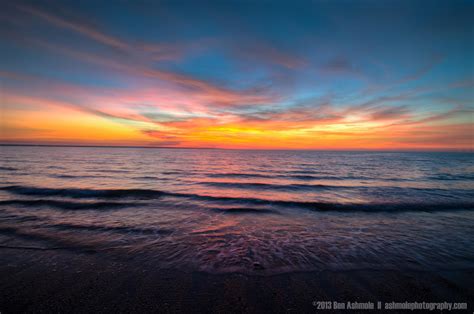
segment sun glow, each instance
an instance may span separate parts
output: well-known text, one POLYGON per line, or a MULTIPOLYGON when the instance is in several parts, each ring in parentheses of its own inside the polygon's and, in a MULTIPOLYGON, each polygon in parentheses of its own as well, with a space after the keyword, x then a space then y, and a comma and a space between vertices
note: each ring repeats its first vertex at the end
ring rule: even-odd
MULTIPOLYGON (((77 17, 67 18, 61 10, 49 10, 38 5, 11 5, 8 9, 18 23, 5 23, 11 35, 4 41, 5 61, 0 69, 1 91, 0 142, 7 143, 118 145, 278 149, 408 149, 471 150, 473 146, 473 72, 469 70, 472 54, 470 34, 456 31, 456 41, 469 49, 452 52, 447 45, 444 51, 435 51, 429 35, 411 38, 413 26, 405 30, 406 37, 400 38, 399 31, 417 21, 404 20, 393 43, 388 40, 392 28, 377 20, 361 23, 347 20, 348 26, 366 33, 364 46, 388 47, 388 51, 372 51, 370 57, 355 48, 348 52, 342 44, 354 39, 338 32, 328 31, 329 37, 309 38, 306 33, 278 19, 278 26, 286 29, 274 38, 274 29, 266 29, 260 21, 249 21, 245 26, 263 31, 244 35, 227 24, 212 31, 197 18, 189 35, 178 32, 173 40, 156 32, 143 30, 137 34, 133 29, 126 37, 118 20, 102 16, 105 27, 99 23, 85 23, 79 12, 77 17), (412 47, 414 42, 420 45, 407 60, 399 47, 412 47), (228 41, 229 33, 234 34, 236 45, 228 41), (48 31, 33 34, 34 26, 48 31), (375 33, 371 23, 381 29, 375 33), (58 32, 58 36, 51 36, 49 32, 58 32), (11 38, 23 38, 20 43, 11 38), (209 31, 216 38, 208 38, 209 31)), ((448 31, 436 40, 452 41, 448 31)), ((304 29, 317 30, 319 25, 305 25, 304 29)), ((339 29, 327 21, 326 30, 339 29)), ((153 19, 149 25, 160 26, 161 22, 153 19)), ((170 21, 175 29, 187 28, 170 21)))

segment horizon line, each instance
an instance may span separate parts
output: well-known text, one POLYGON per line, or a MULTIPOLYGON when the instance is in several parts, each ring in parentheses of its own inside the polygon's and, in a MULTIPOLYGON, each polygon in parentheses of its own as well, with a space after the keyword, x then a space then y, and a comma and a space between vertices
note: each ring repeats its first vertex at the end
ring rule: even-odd
POLYGON ((128 148, 151 149, 183 149, 188 150, 192 149, 203 150, 238 150, 261 151, 328 151, 351 152, 432 152, 473 153, 474 149, 435 149, 424 149, 420 148, 406 149, 385 149, 381 148, 377 149, 365 148, 356 149, 332 148, 316 148, 312 149, 310 148, 306 149, 302 148, 233 148, 211 147, 184 147, 162 146, 125 145, 101 145, 83 144, 85 145, 77 144, 66 144, 24 143, 0 143, 0 146, 23 147, 67 147, 74 148, 72 147, 81 148, 128 148))

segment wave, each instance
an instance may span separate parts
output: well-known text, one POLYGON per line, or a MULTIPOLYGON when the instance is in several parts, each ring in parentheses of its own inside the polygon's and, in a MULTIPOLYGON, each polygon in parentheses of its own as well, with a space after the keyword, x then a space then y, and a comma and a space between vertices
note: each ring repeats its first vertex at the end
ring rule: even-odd
POLYGON ((1 187, 0 190, 8 191, 8 192, 19 195, 32 196, 49 196, 77 198, 122 198, 126 197, 153 198, 159 197, 165 194, 170 194, 162 191, 143 189, 88 189, 68 188, 64 189, 46 188, 42 188, 23 186, 14 185, 10 186, 1 187))
POLYGON ((143 228, 120 226, 109 226, 91 225, 73 224, 69 224, 63 223, 65 224, 56 224, 49 226, 61 230, 78 230, 93 231, 106 232, 129 233, 149 235, 168 235, 174 232, 173 230, 165 229, 147 228, 143 228))
POLYGON ((319 184, 312 185, 304 184, 289 184, 283 185, 279 184, 259 183, 255 183, 251 182, 247 183, 241 182, 197 182, 200 184, 216 187, 227 188, 250 189, 261 189, 284 190, 298 190, 319 189, 334 188, 338 188, 338 186, 334 186, 319 184))
POLYGON ((52 178, 69 179, 74 179, 85 178, 82 176, 67 175, 59 174, 52 174, 54 175, 50 175, 48 176, 52 178))
MULTIPOLYGON (((342 181, 347 180, 384 181, 411 181, 413 180, 402 178, 374 178, 362 176, 341 176, 319 175, 312 175, 305 171, 287 171, 290 175, 280 174, 273 174, 245 173, 212 173, 206 174, 206 177, 215 178, 250 178, 273 179, 284 179, 289 180, 308 181, 321 180, 342 181)), ((315 173, 314 171, 309 173, 315 173)))
POLYGON ((117 169, 108 169, 104 171, 107 173, 128 173, 132 172, 131 170, 117 169))
POLYGON ((99 179, 108 178, 112 178, 112 176, 96 175, 76 175, 58 174, 49 175, 49 177, 53 178, 66 179, 84 179, 89 178, 93 179, 95 178, 99 179))
POLYGON ((21 229, 7 226, 8 227, 0 227, 0 234, 3 235, 12 236, 16 236, 22 238, 26 240, 48 240, 50 239, 40 234, 35 234, 23 232, 21 229))
POLYGON ((457 175, 449 174, 440 174, 438 175, 429 177, 428 179, 430 180, 449 181, 471 180, 473 180, 474 179, 474 175, 469 175, 467 174, 463 175, 455 174, 457 175))
POLYGON ((155 176, 141 176, 139 177, 133 177, 133 179, 144 180, 160 180, 160 178, 155 176))
POLYGON ((162 172, 161 173, 161 174, 168 175, 181 175, 184 173, 181 171, 164 171, 162 172))
POLYGON ((427 203, 421 203, 417 202, 409 203, 339 203, 319 202, 307 201, 309 202, 299 201, 271 200, 252 198, 243 198, 221 197, 205 196, 199 195, 192 198, 210 201, 220 201, 237 204, 246 204, 266 206, 274 206, 290 208, 302 208, 314 211, 369 212, 391 212, 414 211, 429 211, 462 210, 470 210, 474 209, 474 202, 427 203))
POLYGON ((0 167, 0 171, 15 171, 19 170, 17 168, 9 167, 0 167))
POLYGON ((271 175, 258 174, 248 173, 210 173, 205 175, 208 177, 221 178, 235 177, 244 178, 275 178, 275 176, 271 175))
POLYGON ((208 177, 215 178, 251 178, 274 179, 278 179, 299 180, 303 181, 320 180, 345 180, 349 178, 330 176, 311 175, 305 174, 286 175, 278 174, 270 174, 246 173, 210 173, 205 175, 208 177))
MULTIPOLYGON (((312 201, 302 201, 276 200, 257 198, 216 196, 187 193, 177 193, 143 189, 64 189, 42 188, 19 186, 7 186, 0 188, 13 194, 28 196, 64 197, 77 198, 98 198, 111 199, 122 198, 151 200, 163 197, 185 198, 200 201, 242 205, 274 206, 302 208, 317 211, 425 211, 462 210, 469 210, 474 209, 474 201, 462 201, 404 202, 396 203, 392 202, 366 203, 336 203, 312 201)), ((50 206, 67 209, 86 209, 103 208, 145 205, 147 203, 103 202, 87 203, 51 200, 12 200, 0 201, 0 204, 15 204, 27 206, 36 206, 41 205, 50 206)), ((425 191, 427 189, 413 189, 425 191)))
POLYGON ((0 227, 0 235, 12 236, 29 241, 38 242, 42 242, 46 243, 49 247, 40 247, 8 246, 1 246, 2 248, 21 249, 44 250, 58 250, 81 251, 85 253, 97 253, 97 248, 91 245, 84 244, 67 238, 55 236, 51 236, 40 232, 39 231, 33 232, 25 230, 19 228, 6 226, 7 227, 0 227))
POLYGON ((40 221, 44 220, 43 218, 35 216, 29 215, 3 215, 2 214, 1 219, 5 221, 12 220, 16 222, 25 222, 40 221))
POLYGON ((232 207, 230 208, 213 208, 214 211, 230 214, 248 213, 263 214, 279 214, 279 212, 274 210, 262 208, 242 207, 232 207))
POLYGON ((106 209, 110 209, 137 206, 141 204, 118 202, 73 202, 69 201, 47 200, 40 199, 38 200, 8 200, 0 201, 0 205, 18 205, 28 207, 42 207, 44 206, 56 208, 64 210, 87 210, 106 209))

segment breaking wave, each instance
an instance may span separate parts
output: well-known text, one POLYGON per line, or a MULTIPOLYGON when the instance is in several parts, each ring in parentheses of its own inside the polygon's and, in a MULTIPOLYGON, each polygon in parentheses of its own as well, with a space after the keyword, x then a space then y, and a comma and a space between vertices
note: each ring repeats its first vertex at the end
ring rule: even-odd
MULTIPOLYGON (((474 209, 474 201, 442 201, 438 200, 434 202, 402 202, 396 203, 392 202, 366 203, 336 203, 332 202, 277 200, 258 198, 216 196, 187 193, 180 193, 168 192, 150 189, 61 189, 20 186, 7 186, 0 189, 16 195, 42 197, 64 197, 76 199, 117 199, 152 200, 165 197, 181 198, 200 201, 242 205, 275 206, 281 207, 302 208, 315 211, 385 211, 432 211, 455 210, 469 210, 474 209)), ((1 205, 44 206, 50 206, 55 208, 76 210, 83 209, 95 209, 124 207, 142 205, 147 204, 140 202, 110 202, 106 201, 94 202, 76 202, 61 200, 40 199, 30 200, 0 200, 1 205)), ((241 206, 239 211, 237 208, 234 212, 253 212, 241 206)), ((255 212, 262 211, 256 208, 255 212)))

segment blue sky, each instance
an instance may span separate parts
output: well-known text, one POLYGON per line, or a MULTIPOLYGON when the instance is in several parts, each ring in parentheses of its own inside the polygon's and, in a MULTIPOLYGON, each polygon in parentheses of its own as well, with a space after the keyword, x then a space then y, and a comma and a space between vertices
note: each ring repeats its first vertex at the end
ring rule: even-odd
POLYGON ((275 148, 297 147, 302 148, 352 148, 350 132, 356 148, 403 147, 470 149, 472 145, 473 73, 473 33, 474 7, 472 1, 385 1, 378 1, 96 1, 43 1, 7 3, 0 17, 2 87, 6 95, 3 141, 85 141, 83 137, 65 130, 66 136, 54 137, 62 131, 50 123, 42 128, 35 126, 28 130, 15 108, 30 104, 31 112, 63 107, 116 123, 118 128, 127 127, 138 136, 112 139, 133 144, 196 146, 202 145, 222 147, 227 138, 234 147, 255 147, 257 143, 270 138, 258 136, 259 132, 274 133, 275 148), (318 140, 318 133, 331 132, 333 142, 323 136, 318 140), (36 129, 49 129, 49 134, 39 134, 36 129), (403 126, 403 132, 398 128, 390 132, 394 125, 403 126))

